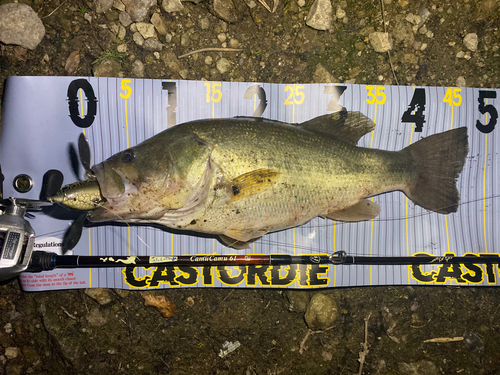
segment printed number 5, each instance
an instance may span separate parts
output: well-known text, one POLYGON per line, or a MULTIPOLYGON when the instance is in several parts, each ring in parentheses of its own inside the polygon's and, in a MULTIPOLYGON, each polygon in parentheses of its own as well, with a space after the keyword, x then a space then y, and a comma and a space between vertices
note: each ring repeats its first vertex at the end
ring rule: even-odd
POLYGON ((284 102, 284 105, 290 105, 295 104, 299 105, 303 103, 305 99, 305 95, 304 92, 300 91, 304 88, 304 85, 287 85, 284 90, 286 91, 290 91, 290 94, 284 102))
POLYGON ((366 86, 367 91, 368 90, 366 102, 369 104, 374 104, 375 102, 378 104, 384 104, 386 99, 386 95, 383 90, 384 90, 384 86, 366 86), (375 89, 375 93, 373 92, 375 89))
POLYGON ((124 92, 125 93, 120 93, 120 97, 124 99, 126 99, 130 98, 132 91, 132 89, 128 84, 132 83, 130 79, 122 79, 121 82, 121 88, 124 92))

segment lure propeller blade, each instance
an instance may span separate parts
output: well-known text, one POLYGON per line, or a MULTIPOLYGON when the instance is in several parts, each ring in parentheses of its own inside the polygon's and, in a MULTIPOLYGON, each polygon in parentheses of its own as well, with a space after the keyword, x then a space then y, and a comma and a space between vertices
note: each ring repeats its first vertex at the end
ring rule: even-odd
POLYGON ((76 219, 71 225, 66 232, 63 238, 62 246, 62 250, 63 254, 72 249, 76 246, 80 239, 82 234, 84 224, 87 217, 87 212, 85 212, 76 219))
POLYGON ((93 174, 90 168, 91 158, 91 152, 90 147, 88 141, 83 133, 79 135, 78 144, 78 149, 80 161, 85 170, 86 176, 86 178, 93 175, 93 174))
POLYGON ((42 189, 40 195, 40 200, 45 201, 49 197, 53 196, 61 189, 63 182, 64 178, 62 173, 58 170, 53 169, 46 172, 43 177, 42 185, 42 189))

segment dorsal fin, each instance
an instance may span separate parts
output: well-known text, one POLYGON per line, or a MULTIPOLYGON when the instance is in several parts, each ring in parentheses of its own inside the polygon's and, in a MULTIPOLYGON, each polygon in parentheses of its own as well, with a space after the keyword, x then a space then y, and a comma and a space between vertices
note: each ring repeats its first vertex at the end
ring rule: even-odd
POLYGON ((351 144, 356 145, 360 138, 374 129, 375 123, 369 118, 359 112, 349 112, 344 109, 340 111, 317 117, 298 125, 305 130, 318 134, 334 137, 351 144))

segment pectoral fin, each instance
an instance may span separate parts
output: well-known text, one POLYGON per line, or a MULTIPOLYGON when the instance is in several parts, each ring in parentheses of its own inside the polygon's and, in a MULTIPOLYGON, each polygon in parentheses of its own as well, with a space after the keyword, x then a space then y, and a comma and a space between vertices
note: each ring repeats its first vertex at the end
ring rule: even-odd
POLYGON ((349 222, 353 222, 369 220, 373 219, 379 215, 380 211, 380 206, 376 203, 368 199, 362 199, 356 204, 345 209, 331 212, 322 217, 329 218, 329 219, 349 222))
POLYGON ((224 188, 228 191, 231 201, 235 201, 248 198, 261 193, 271 188, 278 180, 281 173, 275 170, 265 169, 259 169, 241 175, 224 184, 224 188))

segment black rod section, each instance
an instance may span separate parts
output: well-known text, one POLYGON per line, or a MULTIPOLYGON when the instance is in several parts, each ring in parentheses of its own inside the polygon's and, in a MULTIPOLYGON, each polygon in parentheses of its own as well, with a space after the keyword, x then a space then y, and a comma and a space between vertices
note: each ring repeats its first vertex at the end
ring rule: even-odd
POLYGON ((337 252, 331 255, 303 255, 299 256, 283 255, 195 255, 167 256, 61 256, 54 253, 35 251, 32 256, 28 272, 36 272, 58 268, 140 267, 163 266, 230 266, 253 265, 324 264, 347 265, 417 265, 450 264, 500 264, 500 259, 499 255, 463 256, 434 256, 422 255, 410 257, 383 257, 349 256, 343 251, 337 252))

